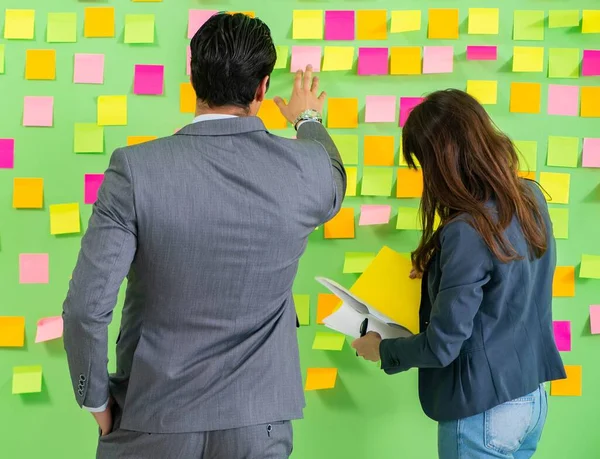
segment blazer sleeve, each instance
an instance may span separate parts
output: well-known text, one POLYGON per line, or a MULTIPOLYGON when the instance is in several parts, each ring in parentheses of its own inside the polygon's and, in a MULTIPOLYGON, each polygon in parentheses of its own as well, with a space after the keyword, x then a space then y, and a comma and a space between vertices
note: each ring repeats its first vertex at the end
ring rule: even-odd
POLYGON ((107 344, 107 330, 110 323, 120 287, 129 270, 136 251, 137 235, 132 176, 124 150, 117 150, 113 154, 90 219, 87 231, 82 240, 82 245, 63 308, 64 332, 64 343, 73 386, 78 404, 87 407, 100 407, 109 399, 107 344))
POLYGON ((492 259, 488 248, 475 229, 465 221, 458 220, 449 224, 442 232, 440 240, 440 258, 441 274, 439 291, 433 302, 429 326, 425 332, 406 338, 383 340, 380 345, 382 369, 390 375, 415 367, 422 368, 440 368, 448 366, 457 358, 465 341, 471 337, 474 318, 480 307, 483 296, 483 288, 491 279, 492 259))

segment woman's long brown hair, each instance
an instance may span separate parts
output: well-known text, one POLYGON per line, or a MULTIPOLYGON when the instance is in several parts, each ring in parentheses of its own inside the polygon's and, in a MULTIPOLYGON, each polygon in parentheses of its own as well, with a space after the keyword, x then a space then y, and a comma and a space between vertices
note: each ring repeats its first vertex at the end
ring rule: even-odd
POLYGON ((479 233, 493 255, 502 262, 510 262, 527 256, 538 258, 544 254, 547 248, 546 228, 532 188, 518 175, 519 160, 512 141, 497 129, 482 106, 471 96, 461 91, 451 89, 432 93, 412 111, 403 129, 403 155, 408 166, 415 169, 419 163, 423 171, 424 188, 421 203, 421 213, 423 233, 419 246, 412 255, 414 267, 423 273, 439 246, 439 235, 443 227, 461 214, 470 216, 466 220, 479 233), (509 225, 516 214, 529 248, 529 254, 519 254, 504 235, 504 231, 509 225), (491 200, 495 201, 495 213, 487 204, 491 200), (441 225, 435 228, 436 213, 440 217, 441 225))

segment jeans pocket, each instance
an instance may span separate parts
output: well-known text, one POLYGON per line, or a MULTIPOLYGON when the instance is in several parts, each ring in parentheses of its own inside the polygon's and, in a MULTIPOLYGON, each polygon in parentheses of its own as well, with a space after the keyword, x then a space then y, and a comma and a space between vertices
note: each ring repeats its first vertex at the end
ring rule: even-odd
POLYGON ((518 450, 529 433, 532 428, 534 414, 535 402, 533 397, 527 396, 500 405, 489 410, 484 413, 485 425, 485 447, 503 454, 510 454, 518 450))

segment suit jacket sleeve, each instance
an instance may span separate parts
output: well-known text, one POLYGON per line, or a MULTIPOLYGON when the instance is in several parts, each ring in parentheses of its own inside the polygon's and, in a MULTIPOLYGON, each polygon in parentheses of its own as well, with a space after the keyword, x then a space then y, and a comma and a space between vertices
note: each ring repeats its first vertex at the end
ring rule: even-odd
POLYGON ((387 374, 394 374, 414 367, 423 368, 439 368, 448 366, 458 357, 463 344, 472 334, 474 318, 480 307, 483 296, 483 287, 489 282, 492 265, 491 253, 475 229, 466 222, 461 220, 450 223, 442 232, 440 253, 441 277, 439 291, 433 302, 429 326, 426 331, 412 337, 389 340, 383 340, 380 345, 382 368, 387 374))
POLYGON ((107 346, 107 331, 117 299, 119 289, 128 272, 136 251, 136 221, 131 171, 124 151, 116 150, 112 157, 91 216, 86 234, 83 238, 80 252, 63 308, 64 332, 64 343, 76 399, 80 406, 101 407, 109 397, 107 346))

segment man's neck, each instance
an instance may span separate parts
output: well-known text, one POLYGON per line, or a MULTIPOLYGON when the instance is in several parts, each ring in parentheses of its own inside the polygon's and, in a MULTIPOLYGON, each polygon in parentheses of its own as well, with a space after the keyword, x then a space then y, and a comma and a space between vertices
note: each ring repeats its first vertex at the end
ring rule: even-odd
POLYGON ((196 107, 195 116, 208 115, 231 115, 240 117, 249 116, 249 111, 246 109, 234 106, 210 107, 208 105, 198 102, 196 107))

